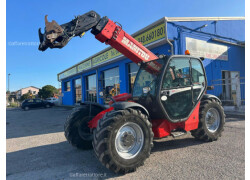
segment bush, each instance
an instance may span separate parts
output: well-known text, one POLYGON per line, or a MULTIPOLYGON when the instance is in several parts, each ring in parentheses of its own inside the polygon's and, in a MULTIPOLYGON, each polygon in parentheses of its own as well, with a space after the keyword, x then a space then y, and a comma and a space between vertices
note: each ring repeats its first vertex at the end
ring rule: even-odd
POLYGON ((36 97, 34 95, 28 92, 28 93, 22 95, 20 99, 22 101, 28 99, 33 99, 36 97))
POLYGON ((55 96, 54 95, 54 94, 58 94, 58 91, 54 86, 48 85, 45 86, 44 85, 40 91, 39 90, 38 96, 41 98, 45 99, 51 97, 55 96))

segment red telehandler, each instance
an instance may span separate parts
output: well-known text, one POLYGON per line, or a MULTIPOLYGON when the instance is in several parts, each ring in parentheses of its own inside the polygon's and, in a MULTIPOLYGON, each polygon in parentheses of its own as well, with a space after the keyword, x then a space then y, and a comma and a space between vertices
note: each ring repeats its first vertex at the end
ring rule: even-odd
POLYGON ((153 138, 161 138, 169 136, 177 137, 191 131, 191 134, 197 139, 207 141, 213 141, 218 139, 221 135, 225 122, 225 115, 220 101, 216 96, 205 93, 208 88, 205 70, 200 58, 189 56, 191 55, 173 55, 169 56, 163 55, 157 56, 128 34, 123 30, 121 25, 112 21, 106 17, 101 18, 96 12, 91 11, 83 15, 77 17, 66 24, 58 25, 55 21, 49 22, 45 15, 45 33, 41 34, 41 29, 39 29, 39 35, 40 41, 39 50, 44 51, 48 48, 61 48, 65 46, 71 38, 78 36, 82 36, 86 31, 90 30, 100 42, 108 44, 139 65, 140 67, 135 80, 132 94, 125 93, 112 97, 108 107, 92 102, 83 102, 80 106, 75 108, 67 119, 64 128, 65 132, 65 136, 69 143, 78 148, 85 149, 93 148, 97 157, 104 166, 117 173, 126 173, 134 171, 144 163, 145 159, 149 157, 153 144, 153 138))

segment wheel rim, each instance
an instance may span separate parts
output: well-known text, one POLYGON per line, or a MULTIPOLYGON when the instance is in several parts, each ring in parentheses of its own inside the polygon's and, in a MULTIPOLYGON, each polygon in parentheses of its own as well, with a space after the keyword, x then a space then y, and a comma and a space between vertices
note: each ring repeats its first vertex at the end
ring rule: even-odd
POLYGON ((218 110, 215 109, 215 108, 211 108, 207 111, 205 119, 207 128, 208 130, 209 131, 213 133, 219 128, 220 122, 220 116, 218 110))
POLYGON ((51 105, 46 105, 47 108, 51 107, 49 106, 51 105))
POLYGON ((29 108, 30 107, 25 107, 25 110, 28 110, 29 108))
POLYGON ((116 150, 119 155, 120 156, 125 159, 131 159, 135 157, 141 150, 144 142, 144 135, 142 130, 140 126, 135 123, 129 122, 127 123, 125 123, 118 131, 115 140, 115 146, 116 150))

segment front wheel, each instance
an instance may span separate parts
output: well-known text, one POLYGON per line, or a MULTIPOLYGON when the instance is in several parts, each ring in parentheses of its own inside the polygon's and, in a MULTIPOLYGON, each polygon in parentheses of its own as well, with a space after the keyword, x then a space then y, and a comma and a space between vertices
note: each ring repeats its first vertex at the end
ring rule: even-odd
POLYGON ((99 120, 97 128, 94 131, 93 146, 97 157, 105 167, 117 173, 126 173, 135 171, 137 167, 141 166, 144 162, 150 155, 151 149, 153 146, 153 137, 152 126, 148 119, 148 117, 139 110, 132 109, 128 108, 130 109, 116 111, 112 111, 108 113, 103 118, 99 120))
POLYGON ((201 102, 199 117, 200 119, 198 129, 191 131, 191 133, 196 139, 208 141, 213 141, 218 139, 221 135, 224 129, 225 120, 225 116, 223 108, 218 100, 212 99, 208 100, 206 100, 201 102))

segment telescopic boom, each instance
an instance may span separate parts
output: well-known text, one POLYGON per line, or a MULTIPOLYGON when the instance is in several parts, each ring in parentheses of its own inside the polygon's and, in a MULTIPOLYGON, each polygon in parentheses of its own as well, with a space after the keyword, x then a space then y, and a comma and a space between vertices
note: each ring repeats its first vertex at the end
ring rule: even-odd
MULTIPOLYGON (((91 11, 87 13, 77 17, 71 21, 65 24, 59 25, 53 20, 52 22, 48 22, 46 14, 45 19, 45 24, 46 26, 44 35, 41 32, 41 27, 39 31, 40 44, 38 49, 41 51, 45 51, 48 47, 52 49, 55 48, 63 48, 73 37, 78 36, 82 37, 88 30, 91 30, 91 33, 94 34, 96 39, 103 43, 109 44, 111 46, 127 57, 134 62, 138 64, 139 63, 146 62, 157 59, 159 58, 156 55, 123 30, 121 25, 112 21, 106 16, 102 18, 95 11, 91 11)), ((158 64, 154 63, 150 63, 152 64, 151 70, 155 70, 159 69, 158 64)))

